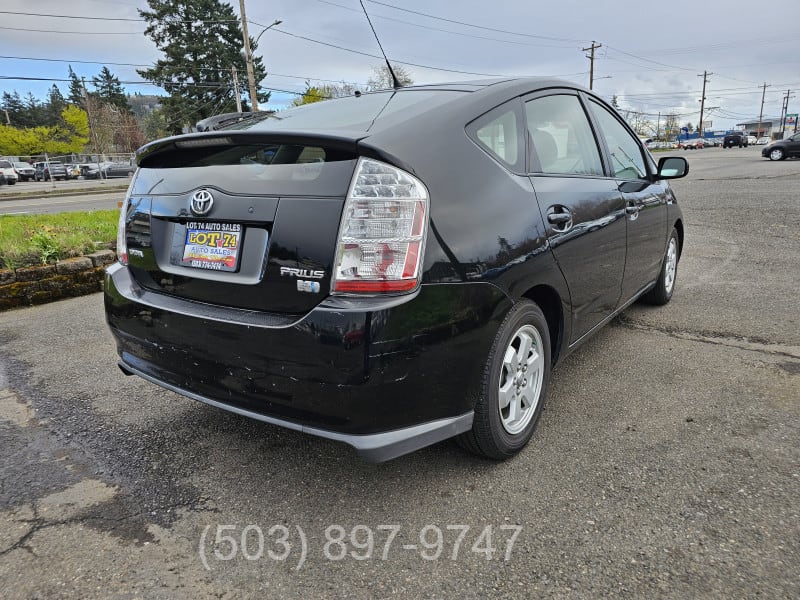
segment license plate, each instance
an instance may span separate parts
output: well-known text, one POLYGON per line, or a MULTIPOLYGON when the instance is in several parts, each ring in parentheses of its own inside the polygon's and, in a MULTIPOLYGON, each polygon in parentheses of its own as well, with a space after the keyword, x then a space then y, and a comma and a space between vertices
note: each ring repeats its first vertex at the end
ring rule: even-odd
POLYGON ((209 270, 228 271, 235 271, 237 268, 242 236, 242 228, 240 224, 222 223, 211 223, 189 222, 186 227, 186 236, 181 264, 185 266, 209 270))

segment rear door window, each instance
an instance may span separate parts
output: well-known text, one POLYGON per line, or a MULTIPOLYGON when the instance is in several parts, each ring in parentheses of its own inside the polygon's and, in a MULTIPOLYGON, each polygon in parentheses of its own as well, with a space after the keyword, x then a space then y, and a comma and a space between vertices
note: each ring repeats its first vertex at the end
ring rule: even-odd
POLYGON ((530 157, 529 172, 575 175, 603 175, 603 169, 599 150, 586 114, 577 96, 569 94, 554 94, 527 101, 525 106, 530 157))

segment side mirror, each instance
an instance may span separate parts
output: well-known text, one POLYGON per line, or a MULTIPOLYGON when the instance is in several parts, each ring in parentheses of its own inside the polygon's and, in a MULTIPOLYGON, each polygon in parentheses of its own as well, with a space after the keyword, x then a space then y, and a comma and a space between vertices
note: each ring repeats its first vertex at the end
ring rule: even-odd
POLYGON ((682 157, 662 157, 658 163, 658 170, 657 175, 659 179, 672 179, 681 178, 688 174, 689 170, 689 165, 686 159, 682 157))

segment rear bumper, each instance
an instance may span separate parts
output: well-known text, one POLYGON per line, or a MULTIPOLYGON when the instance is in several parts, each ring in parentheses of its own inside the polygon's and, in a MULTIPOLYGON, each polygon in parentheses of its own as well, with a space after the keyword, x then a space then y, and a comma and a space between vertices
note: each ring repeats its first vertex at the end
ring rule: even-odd
POLYGON ((291 318, 188 301, 145 290, 133 280, 128 269, 115 264, 106 272, 105 297, 107 320, 116 341, 122 369, 187 397, 259 420, 350 444, 367 460, 387 460, 468 430, 472 424, 472 411, 481 387, 483 370, 489 348, 510 302, 492 283, 426 285, 413 297, 323 303, 305 315, 291 318))

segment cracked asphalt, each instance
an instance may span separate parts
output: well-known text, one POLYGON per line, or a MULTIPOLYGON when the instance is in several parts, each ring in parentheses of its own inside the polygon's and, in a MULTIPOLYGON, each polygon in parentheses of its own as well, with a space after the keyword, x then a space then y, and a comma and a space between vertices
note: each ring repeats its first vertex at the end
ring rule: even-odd
POLYGON ((382 465, 363 464, 347 447, 255 422, 183 398, 117 371, 114 345, 104 323, 101 294, 0 314, 0 589, 4 598, 431 598, 632 597, 800 598, 800 242, 800 161, 767 162, 756 149, 714 149, 683 153, 691 161, 691 175, 673 184, 687 220, 686 246, 672 303, 662 309, 635 305, 564 362, 553 374, 547 407, 532 442, 517 458, 501 464, 474 459, 449 441, 382 465))

